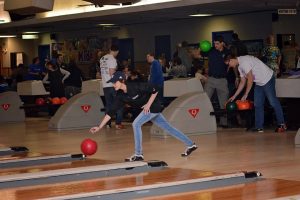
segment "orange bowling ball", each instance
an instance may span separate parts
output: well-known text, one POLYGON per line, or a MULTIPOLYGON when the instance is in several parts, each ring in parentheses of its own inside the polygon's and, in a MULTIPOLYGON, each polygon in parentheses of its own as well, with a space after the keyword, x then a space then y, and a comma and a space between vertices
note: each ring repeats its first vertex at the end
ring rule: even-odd
POLYGON ((63 104, 67 102, 69 100, 65 97, 61 97, 60 99, 60 103, 63 104))
POLYGON ((61 104, 60 98, 56 97, 52 98, 52 103, 53 105, 57 105, 61 104))
POLYGON ((88 138, 84 140, 83 140, 81 144, 81 150, 84 155, 86 155, 86 156, 95 154, 97 150, 97 142, 89 138, 88 138))
POLYGON ((247 100, 244 101, 238 100, 236 102, 238 109, 239 110, 248 110, 253 108, 253 103, 252 105, 251 101, 247 100))

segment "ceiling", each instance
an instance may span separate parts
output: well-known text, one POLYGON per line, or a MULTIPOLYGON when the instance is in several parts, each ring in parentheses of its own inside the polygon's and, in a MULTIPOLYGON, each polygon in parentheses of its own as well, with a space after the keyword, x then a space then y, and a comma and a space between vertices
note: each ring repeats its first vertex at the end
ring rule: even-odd
MULTIPOLYGON (((282 8, 299 8, 300 0, 182 0, 180 1, 170 2, 140 6, 128 7, 115 9, 90 12, 69 15, 38 19, 36 18, 22 20, 4 24, 0 24, 0 34, 20 34, 25 31, 54 32, 58 32, 87 29, 91 29, 100 23, 112 23, 121 26, 127 25, 169 21, 191 18, 189 15, 199 13, 207 13, 215 15, 226 15, 243 13, 267 11, 272 11, 277 12, 277 9, 282 8)), ((74 0, 67 0, 70 2, 74 0)))

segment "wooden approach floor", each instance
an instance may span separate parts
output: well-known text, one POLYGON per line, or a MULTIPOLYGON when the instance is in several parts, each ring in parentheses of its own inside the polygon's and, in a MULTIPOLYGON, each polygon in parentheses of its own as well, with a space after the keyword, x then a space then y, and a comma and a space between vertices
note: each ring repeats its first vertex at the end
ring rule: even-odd
POLYGON ((295 200, 300 198, 299 194, 300 188, 300 182, 296 181, 292 181, 276 179, 266 179, 268 180, 257 181, 257 182, 241 184, 232 186, 223 187, 221 188, 204 190, 179 194, 167 195, 156 197, 143 198, 143 200, 193 200, 202 199, 225 200, 223 199, 230 200, 234 199, 253 200, 262 200, 278 198, 282 197, 299 196, 296 198, 289 198, 289 200, 295 200))
MULTIPOLYGON (((247 133, 242 129, 219 129, 217 134, 202 135, 190 137, 200 146, 189 158, 181 158, 180 153, 185 149, 184 145, 175 139, 171 138, 164 139, 151 137, 149 133, 150 125, 146 125, 143 129, 143 139, 144 155, 147 160, 164 160, 174 171, 165 178, 176 177, 176 170, 186 178, 191 178, 186 174, 201 174, 200 171, 213 174, 224 174, 242 171, 260 171, 267 180, 254 183, 241 184, 233 187, 226 187, 215 190, 208 190, 173 196, 159 197, 159 199, 195 199, 206 195, 211 199, 266 199, 300 194, 300 170, 300 148, 294 148, 295 131, 290 131, 284 134, 278 134, 270 130, 260 134, 247 133)), ((31 118, 24 123, 8 124, 0 124, 0 147, 17 146, 26 146, 32 152, 38 152, 48 154, 80 153, 80 142, 86 138, 92 138, 98 142, 98 151, 91 160, 98 159, 110 162, 122 162, 124 158, 132 154, 133 150, 133 134, 131 126, 127 125, 125 130, 105 129, 98 134, 91 135, 87 130, 63 131, 49 131, 47 127, 48 119, 35 119, 31 118)), ((131 182, 119 177, 105 180, 101 179, 68 183, 60 188, 61 184, 46 185, 38 187, 24 187, 16 189, 0 189, 1 198, 8 199, 30 199, 48 197, 44 192, 62 194, 71 193, 77 188, 80 192, 95 189, 99 191, 99 187, 118 186, 123 182, 131 182)), ((150 173, 131 175, 132 181, 141 180, 145 183, 156 176, 150 173)), ((19 173, 17 169, 0 170, 2 175, 13 173, 19 173)), ((43 170, 48 170, 56 165, 44 166, 43 170)), ((68 168, 71 164, 59 164, 68 168)), ((158 199, 154 197, 148 199, 158 199)))

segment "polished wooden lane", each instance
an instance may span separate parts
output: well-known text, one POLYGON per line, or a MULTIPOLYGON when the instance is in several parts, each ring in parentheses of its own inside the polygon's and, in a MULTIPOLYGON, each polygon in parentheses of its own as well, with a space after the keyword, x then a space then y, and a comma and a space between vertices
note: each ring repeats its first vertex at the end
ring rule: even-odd
MULTIPOLYGON (((239 199, 248 200, 263 200, 291 196, 300 194, 300 181, 293 181, 277 179, 267 179, 263 180, 254 182, 225 187, 199 191, 169 195, 149 197, 140 199, 147 200, 194 200, 198 199, 221 200, 241 200, 239 199)), ((299 195, 298 198, 290 198, 290 200, 295 199, 293 200, 299 199, 299 195)))
POLYGON ((38 165, 42 165, 56 163, 68 162, 77 160, 81 160, 85 159, 86 156, 82 154, 63 154, 59 155, 36 156, 26 157, 21 157, 17 159, 13 159, 1 160, 0 163, 0 169, 10 168, 21 167, 38 165))
POLYGON ((16 147, 12 147, 0 148, 0 156, 4 156, 9 155, 21 153, 29 151, 30 150, 26 147, 20 146, 14 146, 16 147))
MULTIPOLYGON (((273 128, 266 128, 264 133, 258 134, 247 132, 242 128, 228 129, 218 129, 218 134, 191 136, 192 140, 200 146, 189 158, 181 158, 180 155, 184 148, 182 143, 172 138, 164 139, 151 137, 150 132, 150 125, 146 124, 143 128, 143 147, 146 160, 157 159, 166 161, 170 167, 178 167, 199 170, 216 171, 224 173, 228 173, 236 171, 251 171, 256 170, 261 171, 265 178, 275 178, 293 180, 300 180, 300 148, 295 148, 294 143, 294 139, 297 131, 290 130, 285 134, 279 134, 275 133, 273 128)), ((64 131, 58 132, 48 130, 48 119, 41 120, 32 118, 26 119, 25 123, 7 124, 1 124, 0 129, 0 139, 2 146, 27 146, 31 151, 42 152, 48 152, 54 154, 61 154, 67 152, 76 152, 80 151, 80 144, 84 138, 90 137, 98 142, 98 152, 92 157, 106 160, 111 160, 115 162, 122 162, 127 156, 131 155, 134 149, 133 134, 132 129, 130 124, 125 124, 126 129, 122 130, 108 129, 104 129, 98 134, 89 134, 88 129, 84 130, 64 131)), ((10 198, 3 199, 14 199, 16 191, 10 190, 5 190, 8 191, 7 195, 11 194, 10 198)), ((298 192, 300 188, 290 187, 298 192)))
POLYGON ((136 173, 152 171, 156 171, 161 169, 166 168, 167 164, 163 161, 135 162, 112 163, 111 161, 105 161, 89 159, 90 163, 86 160, 71 162, 73 163, 69 165, 63 164, 59 164, 45 165, 39 166, 6 170, 1 172, 0 177, 0 188, 14 188, 18 187, 40 185, 47 184, 51 184, 63 182, 67 182, 92 179, 106 177, 115 176, 119 176, 128 175, 136 173))
POLYGON ((14 154, 6 155, 0 157, 0 161, 13 160, 27 158, 34 158, 44 156, 51 156, 55 154, 48 153, 44 153, 30 152, 21 152, 23 153, 18 153, 14 154))
MULTIPOLYGON (((105 178, 95 179, 83 181, 78 182, 78 181, 67 183, 60 183, 56 184, 32 187, 24 187, 17 189, 4 189, 0 190, 0 195, 6 199, 10 199, 12 196, 14 200, 35 199, 54 197, 65 195, 70 195, 88 193, 94 192, 113 193, 129 190, 134 190, 135 187, 145 188, 146 187, 161 187, 165 184, 169 184, 176 183, 182 181, 188 181, 200 179, 208 180, 214 180, 218 178, 228 177, 229 175, 218 173, 203 171, 182 169, 172 168, 173 169, 167 168, 159 171, 151 172, 139 173, 127 176, 122 176, 105 178)), ((231 175, 234 177, 240 176, 240 173, 231 175)))
POLYGON ((16 168, 6 169, 1 169, 0 172, 0 177, 3 176, 15 174, 24 174, 28 173, 46 171, 57 170, 66 169, 66 170, 70 168, 76 168, 88 166, 102 165, 116 163, 112 161, 99 160, 95 159, 86 159, 84 160, 75 161, 60 163, 55 163, 46 165, 42 165, 16 168))
MULTIPOLYGON (((285 134, 280 134, 274 133, 274 128, 266 129, 264 133, 258 134, 247 132, 242 128, 228 129, 218 129, 218 134, 213 134, 194 136, 190 138, 200 146, 189 158, 181 158, 180 154, 185 148, 183 144, 175 139, 171 138, 164 139, 151 137, 150 132, 151 124, 146 124, 143 128, 143 143, 144 155, 146 160, 163 160, 171 167, 176 167, 200 170, 215 171, 227 173, 238 171, 251 171, 258 170, 267 178, 275 178, 293 180, 300 180, 300 148, 295 148, 294 139, 297 131, 289 131, 285 134)), ((48 130, 48 119, 44 119, 28 118, 24 123, 8 124, 1 124, 0 129, 0 143, 5 146, 25 146, 34 152, 45 152, 55 154, 63 154, 67 152, 79 152, 82 140, 88 137, 98 142, 98 151, 91 157, 106 160, 112 160, 116 162, 122 162, 127 157, 133 153, 134 149, 133 133, 131 124, 125 124, 126 129, 118 130, 114 128, 101 130, 98 134, 90 134, 87 129, 83 130, 63 131, 60 132, 48 130)))

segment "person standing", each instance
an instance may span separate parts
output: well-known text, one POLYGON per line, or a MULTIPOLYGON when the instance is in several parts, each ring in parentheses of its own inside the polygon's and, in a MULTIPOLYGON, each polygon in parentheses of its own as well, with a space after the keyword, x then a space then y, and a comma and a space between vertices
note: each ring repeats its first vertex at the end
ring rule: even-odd
POLYGON ((130 157, 124 160, 128 162, 136 161, 140 161, 144 160, 142 145, 142 133, 141 126, 147 122, 151 121, 174 137, 183 142, 187 147, 185 151, 180 155, 183 157, 189 156, 191 153, 197 149, 197 145, 185 135, 171 125, 169 123, 164 117, 161 112, 161 108, 159 98, 156 98, 158 94, 157 86, 149 83, 145 83, 139 82, 129 83, 125 82, 125 75, 122 71, 117 71, 108 82, 112 83, 115 90, 118 91, 116 100, 111 108, 104 117, 99 126, 92 127, 90 130, 91 133, 95 133, 104 127, 105 125, 111 118, 116 111, 128 104, 133 107, 144 109, 135 119, 132 124, 134 133, 135 147, 135 153, 130 157))
POLYGON ((68 66, 66 70, 70 72, 70 76, 65 80, 65 94, 68 99, 77 94, 81 92, 82 85, 82 81, 85 79, 81 69, 79 69, 74 58, 71 58, 71 59, 68 66))
MULTIPOLYGON (((225 48, 225 44, 222 36, 219 36, 215 38, 214 43, 214 48, 209 52, 208 57, 209 62, 208 73, 208 78, 205 85, 204 86, 204 90, 207 94, 210 99, 211 99, 215 91, 217 95, 219 103, 220 109, 224 109, 225 108, 225 104, 228 98, 229 92, 228 88, 227 75, 227 66, 224 62, 225 56, 229 54, 229 49, 225 48)), ((220 126, 222 127, 226 127, 228 126, 227 121, 227 117, 221 115, 220 120, 220 126)))
POLYGON ((191 72, 192 64, 192 59, 190 51, 188 44, 188 42, 187 41, 183 41, 181 44, 181 47, 178 48, 178 56, 181 60, 183 65, 186 67, 187 74, 190 76, 191 72))
POLYGON ((284 46, 282 50, 282 58, 283 62, 282 62, 284 69, 284 71, 289 72, 290 70, 294 70, 296 68, 297 58, 297 51, 293 44, 292 46, 290 42, 291 41, 285 41, 284 44, 284 46))
POLYGON ((46 66, 48 70, 48 71, 46 75, 43 80, 43 83, 49 84, 50 86, 50 95, 52 98, 55 97, 65 97, 64 82, 70 75, 70 72, 61 68, 60 68, 55 64, 52 62, 48 62, 47 64, 46 62, 46 66))
POLYGON ((39 57, 35 57, 34 59, 33 57, 32 64, 29 65, 28 77, 26 78, 29 80, 42 80, 46 73, 44 72, 46 71, 45 67, 44 67, 40 65, 40 61, 39 57))
MULTIPOLYGON (((110 52, 102 57, 101 56, 100 63, 100 67, 101 73, 102 83, 104 94, 106 105, 105 104, 106 113, 110 110, 115 100, 116 92, 113 87, 112 83, 108 82, 116 71, 118 66, 116 58, 119 52, 119 50, 118 46, 114 45, 112 45, 110 49, 110 52)), ((124 129, 124 127, 122 124, 122 115, 123 113, 121 108, 116 114, 116 129, 124 129)), ((109 120, 106 125, 110 128, 111 126, 111 120, 109 120)))
POLYGON ((276 96, 275 85, 275 79, 273 71, 259 59, 253 56, 249 56, 249 55, 237 57, 234 55, 229 55, 225 60, 229 67, 238 68, 240 74, 241 80, 239 84, 238 88, 234 95, 229 98, 229 101, 234 101, 241 92, 246 84, 246 88, 244 94, 241 99, 242 101, 247 99, 253 83, 255 83, 254 92, 255 119, 255 129, 252 131, 259 132, 263 132, 264 120, 264 108, 265 96, 268 99, 270 104, 274 109, 278 125, 278 127, 274 130, 277 132, 285 132, 287 128, 285 124, 282 108, 280 102, 276 96))
POLYGON ((149 83, 150 83, 157 86, 158 88, 158 95, 160 100, 163 105, 164 102, 163 93, 164 79, 163 74, 162 67, 158 60, 155 59, 153 53, 148 53, 147 56, 147 62, 151 64, 150 69, 150 74, 149 83))
POLYGON ((59 54, 58 55, 56 60, 56 64, 59 68, 67 70, 65 69, 67 69, 67 65, 68 64, 64 63, 64 59, 63 55, 59 54))
POLYGON ((266 65, 271 68, 274 72, 275 77, 277 77, 280 75, 280 71, 281 55, 280 49, 275 45, 275 40, 274 35, 270 34, 266 40, 267 45, 266 46, 262 51, 262 56, 264 60, 266 65))

